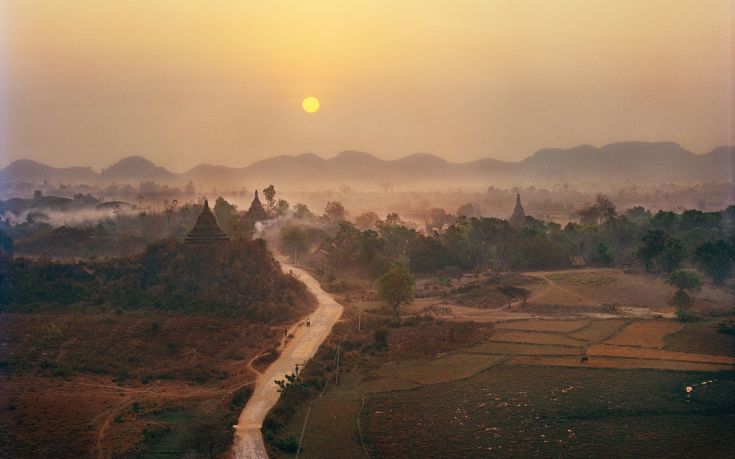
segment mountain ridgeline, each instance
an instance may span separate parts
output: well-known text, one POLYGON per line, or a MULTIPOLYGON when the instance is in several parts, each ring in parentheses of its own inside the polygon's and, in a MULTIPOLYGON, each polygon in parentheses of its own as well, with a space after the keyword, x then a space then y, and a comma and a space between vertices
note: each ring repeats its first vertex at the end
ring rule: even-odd
POLYGON ((63 183, 136 183, 149 180, 161 183, 179 185, 192 181, 198 184, 231 185, 253 181, 298 185, 322 185, 343 184, 378 185, 383 183, 431 186, 486 186, 490 184, 535 184, 570 182, 581 183, 689 183, 707 181, 731 183, 735 180, 735 146, 723 146, 699 156, 674 143, 622 142, 599 147, 583 145, 567 149, 543 149, 519 162, 506 162, 488 158, 465 163, 454 163, 430 154, 419 153, 395 160, 383 160, 367 153, 346 151, 328 159, 309 153, 298 155, 283 155, 259 161, 241 168, 202 164, 182 173, 174 173, 139 156, 125 158, 98 173, 87 167, 54 168, 29 160, 17 160, 0 171, 0 183, 40 182, 63 183))

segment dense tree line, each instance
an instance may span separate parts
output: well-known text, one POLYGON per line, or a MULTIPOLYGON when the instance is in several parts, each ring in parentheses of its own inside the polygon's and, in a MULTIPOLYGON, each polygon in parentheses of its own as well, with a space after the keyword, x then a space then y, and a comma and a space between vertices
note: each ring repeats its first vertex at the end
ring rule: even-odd
POLYGON ((95 260, 66 263, 43 260, 14 259, 6 254, 0 254, 0 305, 11 311, 24 312, 39 309, 79 308, 85 310, 121 310, 154 309, 188 312, 202 312, 243 316, 262 322, 276 322, 302 315, 314 301, 304 285, 294 278, 281 272, 278 264, 267 249, 264 240, 244 241, 202 246, 187 246, 173 240, 164 240, 150 246, 140 255, 99 261, 95 260))
POLYGON ((367 215, 357 217, 356 224, 341 220, 321 245, 336 269, 358 268, 376 277, 382 274, 395 262, 401 262, 417 273, 436 273, 448 266, 457 266, 464 270, 487 268, 518 270, 560 268, 571 266, 580 262, 597 266, 628 266, 639 263, 647 271, 669 273, 686 265, 699 267, 716 282, 721 282, 729 276, 735 259, 735 205, 720 212, 685 211, 680 214, 664 211, 653 214, 638 206, 619 215, 610 200, 601 195, 594 205, 583 212, 582 223, 571 222, 564 226, 527 217, 524 225, 513 227, 506 220, 484 217, 448 216, 439 209, 431 213, 443 221, 428 223, 426 231, 420 231, 413 225, 402 221, 397 214, 389 214, 384 221, 367 215))

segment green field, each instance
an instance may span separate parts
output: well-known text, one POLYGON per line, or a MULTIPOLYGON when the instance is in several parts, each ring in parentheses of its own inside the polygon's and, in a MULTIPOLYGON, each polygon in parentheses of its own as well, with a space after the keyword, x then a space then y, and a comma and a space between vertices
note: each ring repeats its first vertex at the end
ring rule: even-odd
MULTIPOLYGON (((387 352, 362 357, 360 363, 344 374, 339 385, 332 384, 324 394, 313 399, 304 435, 302 457, 461 457, 496 456, 631 457, 725 457, 735 448, 735 439, 729 434, 735 419, 735 372, 732 365, 684 362, 674 359, 695 358, 692 350, 708 351, 711 355, 698 356, 709 362, 734 354, 730 351, 735 336, 719 333, 716 322, 688 324, 680 331, 670 322, 637 322, 628 334, 646 334, 653 325, 675 331, 665 338, 665 349, 608 346, 610 351, 642 354, 636 357, 606 357, 591 353, 589 362, 581 364, 579 356, 584 352, 577 340, 596 342, 607 338, 632 322, 628 320, 594 320, 584 323, 530 320, 501 323, 512 330, 468 328, 464 336, 474 336, 458 349, 421 358, 410 358, 415 352, 405 352, 406 344, 424 338, 422 334, 436 335, 436 322, 430 327, 402 327, 393 329, 387 352), (504 337, 528 341, 550 338, 547 344, 493 342, 504 337), (574 338, 576 346, 560 346, 556 340, 574 338), (475 345, 475 333, 486 333, 485 341, 475 345), (694 394, 688 399, 684 388, 694 386, 694 394), (685 354, 671 354, 674 349, 685 354)), ((278 437, 299 439, 308 404, 302 404, 278 437)), ((275 457, 288 457, 292 455, 273 447, 270 452, 275 457)))
POLYGON ((492 455, 513 456, 632 456, 722 457, 729 455, 735 447, 731 427, 735 421, 735 374, 630 370, 574 369, 501 366, 488 370, 468 379, 403 391, 372 395, 366 399, 361 419, 367 446, 374 457, 472 457, 492 455), (715 382, 697 387, 691 400, 687 400, 684 387, 711 380, 715 382))

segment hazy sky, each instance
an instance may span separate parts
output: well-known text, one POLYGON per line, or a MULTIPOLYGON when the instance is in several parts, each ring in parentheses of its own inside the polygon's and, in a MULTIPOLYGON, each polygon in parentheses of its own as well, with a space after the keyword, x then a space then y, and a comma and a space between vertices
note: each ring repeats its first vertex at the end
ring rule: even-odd
POLYGON ((388 159, 418 152, 434 153, 456 162, 487 156, 516 161, 543 147, 567 147, 585 143, 598 145, 625 140, 672 140, 700 154, 722 144, 735 144, 733 137, 733 25, 735 10, 732 0, 540 0, 416 1, 380 0, 264 1, 225 0, 0 0, 0 166, 23 156, 59 166, 76 165, 105 166, 119 158, 137 153, 179 172, 201 162, 239 166, 276 154, 312 152, 329 157, 344 149, 367 151, 388 159), (301 100, 310 94, 321 99, 321 110, 312 116, 302 111, 301 100))

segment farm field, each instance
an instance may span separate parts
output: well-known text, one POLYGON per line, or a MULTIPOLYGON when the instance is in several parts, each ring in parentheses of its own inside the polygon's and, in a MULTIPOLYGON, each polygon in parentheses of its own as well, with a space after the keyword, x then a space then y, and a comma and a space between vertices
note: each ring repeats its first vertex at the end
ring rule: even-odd
POLYGON ((604 342, 608 344, 622 346, 631 346, 657 348, 661 348, 665 345, 664 338, 669 335, 679 332, 683 326, 681 323, 659 320, 650 320, 633 322, 622 329, 616 334, 604 342))
POLYGON ((735 420, 735 378, 732 373, 722 374, 662 371, 555 368, 504 366, 488 370, 468 379, 404 391, 373 395, 366 399, 361 418, 366 445, 375 457, 472 457, 491 454, 507 457, 534 454, 542 456, 630 456, 633 452, 644 457, 670 456, 673 450, 680 457, 720 457, 728 455, 735 443, 728 430, 735 420), (695 397, 688 402, 684 387, 714 379, 714 383, 697 387, 695 397))
MULTIPOLYGON (((735 354, 727 351, 734 337, 720 333, 712 322, 685 324, 670 320, 599 319, 525 319, 496 322, 492 328, 467 329, 467 337, 483 331, 486 340, 473 344, 474 338, 464 342, 465 347, 424 358, 405 358, 405 338, 391 340, 386 358, 374 357, 345 374, 341 383, 328 389, 323 396, 313 400, 300 457, 364 457, 365 450, 373 457, 472 457, 488 455, 511 457, 529 453, 544 456, 671 456, 672 447, 681 458, 697 453, 707 456, 724 456, 735 444, 726 427, 735 421, 735 354), (623 341, 640 345, 599 344, 623 333, 623 341), (702 346, 688 346, 702 339, 713 344, 708 353, 702 346), (694 393, 688 402, 685 387, 694 386, 694 393), (330 444, 328 453, 317 445, 330 444), (581 355, 588 355, 588 362, 580 362, 581 355)), ((293 438, 298 438, 305 421, 306 408, 302 405, 284 431, 293 438)), ((429 327, 409 327, 400 331, 420 343, 422 330, 429 334, 443 323, 435 322, 429 327)), ((291 457, 290 453, 272 451, 275 457, 291 457)))

